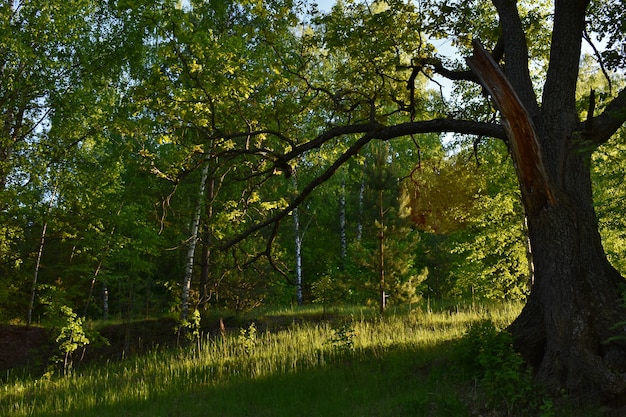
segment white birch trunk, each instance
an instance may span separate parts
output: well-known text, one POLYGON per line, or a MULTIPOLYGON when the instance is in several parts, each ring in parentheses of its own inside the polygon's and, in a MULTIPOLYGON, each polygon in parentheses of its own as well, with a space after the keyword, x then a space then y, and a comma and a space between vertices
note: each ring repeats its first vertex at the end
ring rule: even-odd
MULTIPOLYGON (((297 305, 303 305, 303 288, 302 277, 303 273, 302 268, 302 246, 303 234, 300 226, 299 211, 297 207, 293 210, 292 214, 294 225, 295 261, 296 265, 296 289, 297 305)), ((297 178, 294 172, 293 179, 293 185, 296 192, 298 188, 297 178)))
POLYGON ((296 282, 296 288, 297 304, 302 306, 303 302, 302 272, 302 236, 301 236, 299 219, 298 208, 294 208, 293 212, 294 230, 295 240, 296 282))
POLYGON ((41 260, 44 247, 46 234, 48 224, 46 221, 43 226, 42 231, 39 248, 38 251, 33 279, 32 287, 28 310, 27 315, 27 324, 30 325, 32 324, 32 312, 34 307, 34 303, 36 295, 37 284, 38 278, 38 274, 40 267, 41 260))
POLYGON ((380 315, 383 316, 386 308, 385 276, 385 230, 383 200, 383 190, 379 190, 379 202, 380 206, 379 217, 380 224, 379 239, 379 273, 380 307, 380 315))
POLYGON ((106 284, 103 284, 103 300, 102 298, 103 304, 103 320, 108 320, 109 316, 109 297, 108 288, 106 284))
MULTIPOLYGON (((38 279, 38 275, 40 268, 42 255, 44 249, 47 230, 48 225, 48 221, 46 220, 42 228, 42 232, 40 240, 40 243, 37 255, 35 269, 33 276, 33 280, 27 315, 27 324, 30 325, 32 324, 32 312, 34 308, 34 302, 35 302, 38 279)), ((56 185, 53 189, 50 199, 48 209, 46 214, 46 218, 50 214, 51 210, 54 205, 55 199, 57 196, 57 189, 56 185)))
POLYGON ((209 169, 209 165, 206 161, 202 169, 201 181, 198 196, 198 200, 191 227, 191 235, 189 239, 188 249, 186 259, 187 259, 185 273, 183 281, 181 300, 181 319, 186 320, 188 316, 189 306, 189 296, 192 278, 195 253, 199 227, 204 200, 204 196, 209 169))

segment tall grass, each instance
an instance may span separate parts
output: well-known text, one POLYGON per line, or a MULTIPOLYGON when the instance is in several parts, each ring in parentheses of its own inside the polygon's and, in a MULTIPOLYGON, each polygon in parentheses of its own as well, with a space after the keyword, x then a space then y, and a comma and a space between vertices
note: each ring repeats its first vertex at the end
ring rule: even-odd
MULTIPOLYGON (((519 304, 505 304, 488 308, 417 309, 392 312, 385 319, 377 318, 366 311, 348 310, 336 312, 334 321, 296 321, 278 331, 267 330, 255 332, 256 326, 230 332, 224 337, 204 337, 199 345, 183 349, 157 349, 147 354, 115 363, 86 367, 67 376, 46 375, 40 378, 9 377, 0 393, 0 414, 7 417, 30 416, 277 416, 319 416, 466 415, 462 404, 449 382, 455 379, 454 371, 436 361, 444 357, 447 343, 460 337, 472 323, 485 318, 503 326, 513 320, 521 308, 519 304)), ((270 320, 273 315, 291 317, 288 312, 266 312, 259 320, 270 320)), ((314 313, 293 309, 290 315, 314 313)))

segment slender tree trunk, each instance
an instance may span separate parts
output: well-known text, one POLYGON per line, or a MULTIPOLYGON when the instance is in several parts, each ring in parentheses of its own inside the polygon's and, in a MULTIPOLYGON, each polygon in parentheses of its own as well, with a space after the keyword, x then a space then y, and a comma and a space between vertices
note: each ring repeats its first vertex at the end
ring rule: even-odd
MULTIPOLYGON (((31 292, 27 314, 27 323, 29 326, 32 322, 32 312, 33 312, 38 280, 38 276, 41 264, 41 260, 45 244, 47 229, 48 225, 48 221, 46 220, 43 225, 40 240, 33 277, 31 292)), ((50 214, 52 208, 56 197, 57 189, 56 184, 52 192, 47 210, 46 217, 50 214)))
POLYGON ((296 297, 298 306, 303 304, 303 284, 302 279, 303 275, 302 264, 302 238, 301 234, 299 216, 299 212, 298 208, 295 208, 292 213, 294 225, 295 246, 296 278, 296 297))
MULTIPOLYGON (((301 229, 299 214, 299 209, 295 208, 292 213, 294 228, 295 261, 296 277, 296 298, 298 306, 303 304, 303 281, 302 258, 302 250, 303 232, 301 229)), ((298 192, 298 182, 295 173, 292 177, 293 186, 295 191, 298 192)))
POLYGON ((38 277, 39 269, 40 271, 41 260, 44 248, 47 229, 48 225, 47 220, 43 226, 40 241, 40 243, 37 255, 35 269, 33 277, 32 287, 27 315, 27 324, 30 326, 32 323, 32 313, 34 308, 34 304, 36 296, 38 277))
POLYGON ((90 304, 91 297, 93 296, 93 293, 97 279, 103 263, 103 259, 101 259, 98 263, 98 264, 94 272, 91 282, 90 287, 85 304, 83 312, 83 316, 87 317, 88 308, 90 304))
POLYGON ((344 271, 346 267, 347 257, 347 232, 346 209, 346 186, 345 171, 341 179, 341 186, 339 202, 339 216, 340 238, 340 270, 344 271))
POLYGON ((105 284, 103 284, 103 291, 102 295, 103 307, 103 320, 108 320, 109 316, 109 297, 108 286, 105 284))
MULTIPOLYGON (((111 245, 111 241, 114 235, 115 231, 115 225, 111 229, 107 243, 103 251, 101 259, 99 261, 92 278, 91 283, 86 302, 85 303, 84 312, 83 316, 87 316, 88 309, 93 293, 98 276, 104 262, 110 250, 111 245)), ((120 208, 116 215, 119 216, 121 212, 122 208, 120 208)))
POLYGON ((383 316, 386 308, 385 276, 385 226, 384 217, 383 196, 383 192, 382 188, 379 192, 379 225, 380 229, 379 234, 379 292, 380 301, 379 310, 381 316, 383 316))
POLYGON ((186 320, 188 316, 189 304, 189 297, 191 286, 195 253, 201 216, 205 198, 205 191, 209 168, 208 162, 205 162, 202 169, 200 185, 198 195, 198 199, 191 227, 191 234, 188 245, 186 267, 183 282, 181 301, 181 319, 186 320))
MULTIPOLYGON (((362 238, 363 226, 364 197, 365 193, 366 183, 365 179, 365 175, 363 173, 361 180, 358 197, 358 219, 356 237, 357 242, 360 242, 362 238)), ((364 165, 363 172, 366 170, 364 165)))
POLYGON ((206 309, 207 304, 210 299, 209 282, 211 258, 211 252, 213 243, 211 227, 213 216, 213 204, 215 189, 215 178, 210 178, 208 184, 209 186, 207 198, 208 201, 206 227, 204 231, 201 270, 201 274, 200 281, 201 285, 200 304, 200 309, 206 309))

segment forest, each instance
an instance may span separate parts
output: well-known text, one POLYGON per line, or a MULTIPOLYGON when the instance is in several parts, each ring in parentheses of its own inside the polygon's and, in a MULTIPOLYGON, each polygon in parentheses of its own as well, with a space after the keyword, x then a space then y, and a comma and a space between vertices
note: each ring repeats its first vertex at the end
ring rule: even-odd
MULTIPOLYGON (((142 409, 142 401, 160 395, 156 386, 115 401, 109 415, 204 415, 200 405, 185 411, 184 404, 199 394, 186 386, 206 386, 213 396, 237 396, 236 383, 249 395, 274 383, 287 392, 299 379, 342 380, 347 372, 372 384, 353 388, 373 397, 381 386, 419 376, 425 385, 354 413, 353 405, 338 403, 300 415, 484 415, 463 397, 441 392, 438 402, 428 395, 439 383, 433 362, 469 363, 460 385, 478 381, 493 415, 559 415, 559 407, 591 406, 609 413, 626 406, 626 220, 624 216, 626 158, 626 12, 620 0, 346 0, 328 1, 296 0, 7 0, 0 9, 0 347, 15 328, 45 328, 57 353, 56 365, 25 367, 23 379, 7 371, 0 403, 16 415, 82 415, 109 402, 73 405, 69 397, 38 411, 18 391, 46 397, 41 381, 57 384, 58 391, 97 390, 89 385, 109 371, 136 380, 172 380, 165 403, 181 394, 174 408, 142 409), (126 328, 122 357, 128 354, 130 331, 157 320, 176 342, 174 350, 147 349, 130 362, 90 369, 81 359, 107 342, 107 326, 126 328), (288 337, 301 351, 277 350, 288 337), (155 374, 141 377, 132 372, 154 367, 155 374), (162 363, 183 367, 162 375, 162 363), (271 381, 252 389, 255 377, 271 381)), ((214 415, 256 415, 249 409, 224 409, 214 415)), ((280 413, 300 414, 285 403, 280 413)), ((258 415, 282 415, 268 408, 258 415)))

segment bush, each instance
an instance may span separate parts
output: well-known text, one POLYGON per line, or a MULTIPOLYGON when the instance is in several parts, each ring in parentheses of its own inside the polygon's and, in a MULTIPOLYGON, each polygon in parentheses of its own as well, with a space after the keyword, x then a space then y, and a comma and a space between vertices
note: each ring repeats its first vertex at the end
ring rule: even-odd
POLYGON ((90 343, 83 326, 83 319, 77 316, 70 307, 63 306, 59 309, 64 319, 64 325, 60 329, 56 342, 59 343, 59 349, 63 356, 63 365, 64 373, 66 374, 71 370, 73 363, 73 353, 80 348, 83 348, 90 343))
POLYGON ((535 386, 532 380, 531 371, 526 366, 521 356, 514 350, 512 335, 505 331, 499 331, 490 320, 484 320, 473 324, 460 342, 459 353, 462 364, 479 383, 484 390, 491 406, 505 405, 510 413, 515 406, 536 404, 538 400, 535 396, 535 386))

